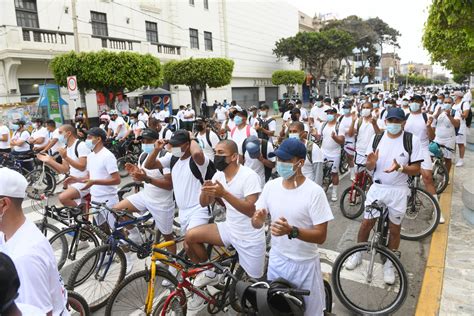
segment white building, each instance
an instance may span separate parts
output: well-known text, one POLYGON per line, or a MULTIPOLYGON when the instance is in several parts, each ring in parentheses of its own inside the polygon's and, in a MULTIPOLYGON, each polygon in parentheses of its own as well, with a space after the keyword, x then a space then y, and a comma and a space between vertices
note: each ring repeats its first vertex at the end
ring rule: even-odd
MULTIPOLYGON (((95 51, 103 49, 114 51, 132 51, 142 53, 151 53, 165 63, 170 60, 194 57, 226 57, 235 61, 232 84, 218 89, 208 89, 207 98, 209 102, 235 99, 239 104, 248 105, 274 101, 283 94, 284 89, 271 85, 271 72, 280 69, 297 69, 297 64, 291 65, 284 61, 278 62, 272 52, 276 41, 283 37, 292 36, 298 32, 298 11, 286 0, 254 0, 250 1, 224 0, 63 0, 0 0, 0 104, 18 102, 33 96, 38 96, 38 84, 53 83, 54 79, 49 69, 49 62, 55 55, 74 50, 72 3, 76 2, 79 42, 79 51, 95 51)), ((173 105, 191 103, 191 94, 186 86, 164 86, 173 92, 173 105)), ((96 94, 91 91, 86 97, 89 117, 97 116, 96 94)), ((69 102, 67 91, 63 88, 62 97, 69 102)), ((70 102, 70 113, 74 113, 74 106, 70 102)))

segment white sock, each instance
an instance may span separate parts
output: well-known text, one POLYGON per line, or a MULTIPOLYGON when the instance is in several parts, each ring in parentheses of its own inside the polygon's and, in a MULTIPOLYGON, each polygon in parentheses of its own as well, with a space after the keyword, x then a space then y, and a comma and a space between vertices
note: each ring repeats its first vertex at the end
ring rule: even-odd
POLYGON ((332 189, 332 193, 335 194, 337 194, 337 188, 338 186, 337 185, 333 185, 332 189))
POLYGON ((140 237, 140 232, 137 227, 135 227, 133 228, 128 230, 129 232, 129 238, 133 237, 131 236, 136 237, 140 237))

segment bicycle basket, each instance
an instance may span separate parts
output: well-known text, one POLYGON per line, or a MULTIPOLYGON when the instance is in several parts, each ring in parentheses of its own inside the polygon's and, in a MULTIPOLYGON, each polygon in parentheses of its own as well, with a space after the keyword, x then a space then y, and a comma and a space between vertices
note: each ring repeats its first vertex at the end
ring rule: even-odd
POLYGON ((438 143, 434 142, 431 142, 429 145, 429 150, 431 154, 437 158, 441 158, 443 157, 443 153, 438 143))

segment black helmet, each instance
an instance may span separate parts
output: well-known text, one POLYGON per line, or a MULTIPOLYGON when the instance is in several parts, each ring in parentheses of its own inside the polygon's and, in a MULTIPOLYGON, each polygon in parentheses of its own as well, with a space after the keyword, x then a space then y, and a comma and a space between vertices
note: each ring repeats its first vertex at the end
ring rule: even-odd
POLYGON ((303 316, 305 311, 305 304, 304 299, 302 296, 284 292, 280 289, 290 289, 295 287, 291 283, 281 277, 271 282, 270 287, 268 294, 267 301, 271 311, 273 315, 284 316, 303 316))

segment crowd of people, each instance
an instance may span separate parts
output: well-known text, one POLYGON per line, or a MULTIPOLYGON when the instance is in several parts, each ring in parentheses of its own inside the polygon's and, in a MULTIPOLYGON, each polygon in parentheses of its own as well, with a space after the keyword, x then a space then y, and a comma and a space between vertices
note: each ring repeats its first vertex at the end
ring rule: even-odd
MULTIPOLYGON (((436 197, 431 171, 430 143, 441 144, 446 166, 450 170, 457 145, 460 157, 455 165, 462 168, 466 141, 472 117, 470 92, 420 91, 409 90, 397 93, 386 92, 333 99, 321 96, 315 98, 307 109, 300 100, 290 101, 281 117, 271 114, 268 106, 243 108, 234 102, 221 104, 216 101, 213 113, 203 110, 199 118, 191 106, 181 106, 176 116, 178 124, 174 131, 170 123, 171 114, 166 108, 149 114, 140 108, 126 119, 116 109, 100 116, 101 126, 87 129, 82 117, 77 115, 75 126, 67 124, 57 127, 55 121, 35 119, 32 133, 28 132, 24 121, 0 123, 0 152, 16 154, 32 150, 38 154, 37 158, 59 173, 69 175, 65 182, 66 188, 59 196, 59 202, 68 207, 78 207, 87 194, 96 202, 106 202, 108 207, 135 212, 151 212, 159 230, 167 241, 173 238, 173 218, 177 207, 187 256, 197 263, 209 260, 204 244, 233 246, 239 254, 239 262, 249 276, 260 279, 264 274, 266 244, 264 226, 269 216, 272 237, 267 272, 267 279, 286 278, 296 287, 310 290, 311 294, 306 299, 306 315, 322 315, 325 301, 318 246, 325 242, 329 223, 333 218, 331 205, 321 186, 324 160, 332 161, 330 201, 337 202, 341 153, 346 154, 351 180, 359 170, 356 165, 364 165, 373 175, 374 182, 367 195, 366 205, 378 200, 388 205, 390 224, 390 250, 398 250, 400 239, 400 226, 406 210, 409 176, 421 174, 427 191, 436 197), (119 202, 117 191, 121 181, 117 166, 117 159, 105 144, 111 138, 121 141, 130 138, 139 143, 142 150, 136 166, 129 163, 126 167, 134 181, 144 183, 143 190, 119 202), (225 206, 227 219, 223 222, 211 223, 210 207, 215 201, 225 206)), ((28 184, 22 174, 0 167, 0 251, 11 257, 18 273, 20 286, 16 304, 6 306, 22 309, 26 304, 40 309, 44 315, 67 315, 65 290, 58 272, 51 247, 35 225, 25 218, 21 207, 28 184)), ((358 242, 366 241, 379 214, 365 212, 357 238, 358 242)), ((106 229, 113 227, 116 220, 106 209, 94 216, 96 224, 106 229)), ((217 283, 219 276, 214 271, 208 271, 196 277, 195 285, 200 287, 217 283)), ((384 282, 394 284, 394 268, 388 260, 384 267, 384 282)), ((349 261, 346 269, 354 269, 362 262, 357 253, 349 261)), ((188 309, 198 309, 203 306, 203 300, 197 297, 188 304, 188 309)), ((135 258, 127 252, 127 273, 131 270, 135 258)), ((137 228, 128 228, 130 239, 140 238, 137 228)), ((25 161, 25 167, 32 168, 31 161, 25 161)))

